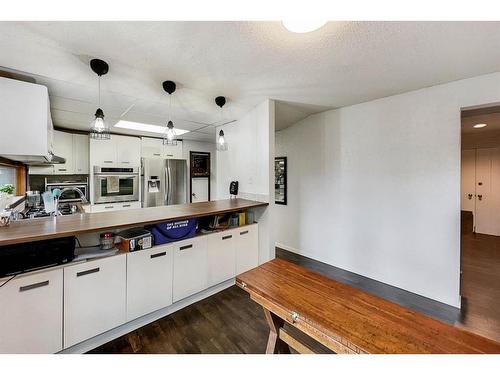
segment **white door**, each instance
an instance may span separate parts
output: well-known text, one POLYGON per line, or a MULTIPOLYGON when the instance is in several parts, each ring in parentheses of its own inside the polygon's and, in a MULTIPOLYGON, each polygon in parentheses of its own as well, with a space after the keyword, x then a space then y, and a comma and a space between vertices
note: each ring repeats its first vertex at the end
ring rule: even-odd
POLYGON ((89 138, 87 135, 77 134, 73 134, 73 148, 74 170, 74 174, 89 174, 89 138))
POLYGON ((192 178, 191 194, 192 200, 193 203, 198 202, 204 202, 208 201, 209 179, 210 178, 199 177, 197 178, 192 178))
POLYGON ((126 319, 126 255, 121 255, 110 257, 65 267, 64 272, 64 348, 69 347, 125 323, 126 319))
POLYGON ((89 140, 90 148, 90 167, 93 168, 93 166, 112 166, 116 164, 116 148, 114 140, 115 136, 111 134, 111 139, 107 140, 101 140, 91 139, 89 140))
POLYGON ((237 234, 237 230, 229 230, 208 235, 208 287, 212 286, 234 277, 236 273, 236 268, 235 235, 237 234))
MULTIPOLYGON (((0 353, 54 353, 62 350, 63 288, 63 269, 57 269, 49 271, 18 276, 4 285, 0 289, 0 353)), ((7 281, 1 280, 0 285, 7 281)))
POLYGON ((114 136, 114 141, 116 146, 117 164, 118 166, 129 167, 140 167, 141 163, 140 159, 141 157, 141 139, 137 137, 123 136, 114 136))
POLYGON ((172 304, 173 252, 173 245, 160 245, 150 249, 132 252, 127 254, 127 320, 129 321, 157 310, 163 308, 172 304))
POLYGON ((145 158, 163 158, 163 141, 162 139, 143 137, 141 139, 141 156, 145 158))
POLYGON ((476 233, 495 235, 500 235, 500 227, 498 206, 500 191, 499 181, 500 177, 500 161, 498 148, 489 148, 485 149, 477 149, 476 154, 476 192, 475 215, 475 229, 476 233))
POLYGON ((177 242, 173 244, 174 248, 174 257, 173 302, 176 302, 184 298, 194 294, 206 288, 207 284, 207 239, 205 235, 199 237, 177 242))
POLYGON ((476 178, 476 152, 475 148, 470 150, 462 150, 461 167, 461 210, 466 211, 475 212, 476 178))
POLYGON ((258 266, 259 257, 258 236, 258 224, 254 224, 242 227, 235 230, 236 258, 236 275, 240 274, 258 266))
POLYGON ((59 131, 54 131, 54 155, 62 157, 66 159, 65 164, 55 164, 55 174, 74 174, 73 151, 73 135, 70 133, 59 131))

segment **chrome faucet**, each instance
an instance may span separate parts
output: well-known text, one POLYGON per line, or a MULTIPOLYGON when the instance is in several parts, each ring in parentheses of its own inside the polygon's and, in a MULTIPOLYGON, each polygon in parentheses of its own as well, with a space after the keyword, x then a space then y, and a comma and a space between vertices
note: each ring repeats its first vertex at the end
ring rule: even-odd
POLYGON ((80 196, 82 203, 88 203, 88 201, 85 195, 80 188, 71 186, 61 189, 60 192, 55 197, 54 195, 55 203, 55 210, 54 215, 56 216, 60 216, 62 215, 59 210, 59 199, 62 194, 66 191, 76 191, 80 196))

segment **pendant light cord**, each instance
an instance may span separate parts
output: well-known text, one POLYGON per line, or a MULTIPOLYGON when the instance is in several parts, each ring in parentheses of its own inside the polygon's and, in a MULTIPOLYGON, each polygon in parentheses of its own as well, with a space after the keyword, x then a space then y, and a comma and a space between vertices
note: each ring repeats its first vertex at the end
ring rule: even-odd
POLYGON ((100 109, 101 105, 101 90, 100 83, 101 77, 99 74, 98 79, 98 106, 100 109))

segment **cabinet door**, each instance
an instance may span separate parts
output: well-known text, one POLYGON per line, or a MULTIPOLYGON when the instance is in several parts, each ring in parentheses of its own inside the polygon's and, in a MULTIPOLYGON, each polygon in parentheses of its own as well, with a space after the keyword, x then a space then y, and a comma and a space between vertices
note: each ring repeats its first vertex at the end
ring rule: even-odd
POLYGON ((110 140, 100 140, 92 139, 92 137, 89 141, 90 147, 90 168, 93 168, 93 166, 112 166, 116 164, 116 155, 115 136, 112 135, 110 140))
POLYGON ((45 166, 29 166, 29 170, 28 174, 33 175, 51 175, 55 174, 55 165, 49 165, 45 166))
POLYGON ((207 240, 205 235, 201 237, 195 238, 174 243, 174 267, 173 290, 173 303, 201 291, 207 287, 207 240))
POLYGON ((62 157, 67 161, 63 164, 55 164, 55 174, 61 175, 66 174, 74 174, 73 148, 73 135, 70 133, 59 131, 54 131, 54 155, 62 157))
POLYGON ((127 254, 127 320, 129 321, 157 310, 163 308, 172 304, 173 256, 173 249, 172 245, 161 245, 150 249, 133 252, 127 254))
MULTIPOLYGON (((63 288, 63 269, 57 269, 24 276, 18 276, 0 288, 0 353, 54 353, 62 350, 63 288)), ((3 279, 0 284, 4 283, 3 279)))
POLYGON ((237 229, 235 234, 236 240, 236 274, 240 274, 258 266, 259 253, 258 242, 258 224, 254 224, 246 226, 237 229))
POLYGON ((141 140, 141 156, 147 158, 164 158, 163 147, 163 139, 152 138, 142 137, 141 140))
POLYGON ((74 174, 89 174, 89 139, 87 135, 73 134, 73 148, 74 170, 74 174))
POLYGON ((182 141, 177 141, 177 145, 165 145, 164 148, 164 157, 168 159, 183 159, 183 148, 182 141))
POLYGON ((235 276, 236 272, 235 267, 236 263, 235 240, 234 236, 238 233, 233 230, 228 230, 221 232, 211 234, 207 236, 208 244, 207 252, 208 254, 208 286, 212 286, 229 279, 235 276))
POLYGON ((64 269, 64 347, 67 348, 118 326, 124 323, 126 319, 126 255, 120 255, 69 266, 64 269))
POLYGON ((139 167, 141 163, 140 161, 141 153, 141 142, 140 138, 136 137, 122 136, 115 136, 116 147, 117 157, 117 165, 125 167, 139 167))

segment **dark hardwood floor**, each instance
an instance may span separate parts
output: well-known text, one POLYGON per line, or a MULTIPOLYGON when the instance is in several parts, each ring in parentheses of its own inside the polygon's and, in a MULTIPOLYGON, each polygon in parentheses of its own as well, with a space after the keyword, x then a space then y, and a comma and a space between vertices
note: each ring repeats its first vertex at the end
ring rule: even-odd
MULTIPOLYGON (((246 293, 237 287, 232 287, 121 337, 93 350, 89 353, 265 353, 268 329, 260 306, 251 301, 246 293)), ((312 270, 370 293, 392 301, 450 324, 458 326, 500 342, 500 237, 477 235, 466 229, 462 233, 462 282, 461 286, 462 306, 461 310, 368 278, 280 249, 276 249, 276 256, 304 266, 312 270)))

